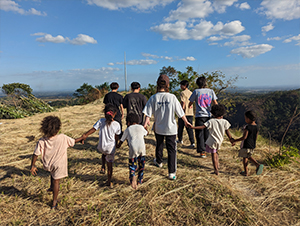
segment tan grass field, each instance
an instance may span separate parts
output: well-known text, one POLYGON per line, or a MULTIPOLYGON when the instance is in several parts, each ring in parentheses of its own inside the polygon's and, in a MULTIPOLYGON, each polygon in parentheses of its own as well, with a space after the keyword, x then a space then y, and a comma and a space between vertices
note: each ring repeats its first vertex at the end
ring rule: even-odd
MULTIPOLYGON (((31 157, 37 141, 41 136, 39 129, 41 120, 48 115, 55 115, 60 117, 62 122, 61 132, 74 138, 78 137, 92 127, 95 122, 103 115, 102 111, 103 107, 101 99, 91 104, 80 106, 66 107, 51 113, 40 114, 27 118, 12 120, 0 120, 0 196, 0 225, 178 225, 300 225, 300 167, 298 163, 293 163, 280 169, 273 169, 266 166, 262 175, 256 177, 254 165, 250 165, 251 176, 245 178, 239 174, 242 169, 242 162, 237 156, 238 145, 233 148, 226 139, 219 152, 220 164, 220 176, 212 175, 213 169, 210 157, 201 160, 194 149, 190 149, 184 145, 178 146, 178 158, 177 181, 167 180, 166 149, 164 153, 165 161, 162 169, 156 167, 152 164, 155 153, 155 140, 153 132, 146 137, 147 156, 145 170, 144 183, 135 190, 130 187, 128 176, 128 148, 125 144, 117 152, 114 165, 113 179, 114 187, 110 189, 104 185, 108 176, 99 173, 101 155, 95 150, 98 141, 97 132, 90 136, 84 145, 78 144, 68 149, 69 177, 62 180, 60 186, 58 210, 50 211, 52 195, 46 192, 50 181, 50 173, 43 170, 39 157, 37 162, 38 176, 30 176, 30 170, 31 157)), ((278 151, 278 147, 274 146, 269 150, 269 144, 260 137, 254 158, 262 163, 268 153, 278 151)), ((184 143, 189 145, 185 131, 184 143)))

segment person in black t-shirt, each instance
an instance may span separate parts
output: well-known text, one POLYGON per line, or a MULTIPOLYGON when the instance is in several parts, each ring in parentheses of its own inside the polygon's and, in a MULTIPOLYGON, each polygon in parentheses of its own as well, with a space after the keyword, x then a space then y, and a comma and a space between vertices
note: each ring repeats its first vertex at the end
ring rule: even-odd
POLYGON ((123 107, 126 108, 127 108, 127 115, 131 113, 133 113, 139 116, 139 124, 143 125, 144 120, 144 116, 142 112, 147 102, 147 100, 145 96, 140 93, 140 83, 136 82, 132 82, 131 85, 132 93, 128 94, 124 97, 123 103, 123 107))
POLYGON ((112 103, 113 105, 117 107, 118 110, 116 115, 114 118, 115 121, 119 122, 119 123, 121 127, 121 132, 122 130, 122 120, 124 116, 123 109, 123 96, 118 93, 117 94, 118 87, 119 89, 119 84, 115 82, 114 82, 110 84, 110 87, 112 91, 106 94, 103 101, 104 104, 112 103))
POLYGON ((243 157, 243 161, 244 171, 240 173, 245 176, 248 176, 248 159, 253 163, 255 164, 256 168, 256 174, 259 175, 262 173, 263 169, 263 164, 259 164, 252 156, 254 152, 254 150, 256 146, 256 141, 258 133, 258 128, 256 122, 255 124, 256 117, 255 113, 252 111, 248 111, 246 112, 245 113, 245 120, 247 124, 244 128, 243 136, 242 137, 237 139, 233 139, 232 143, 234 144, 235 142, 242 141, 241 146, 241 150, 240 148, 238 157, 243 157))

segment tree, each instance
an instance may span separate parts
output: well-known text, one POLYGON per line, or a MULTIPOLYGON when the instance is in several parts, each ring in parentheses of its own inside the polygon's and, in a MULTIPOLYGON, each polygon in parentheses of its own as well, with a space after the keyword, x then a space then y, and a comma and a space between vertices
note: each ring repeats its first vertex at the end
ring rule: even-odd
POLYGON ((110 87, 109 83, 107 82, 104 83, 100 85, 96 85, 95 88, 99 90, 101 94, 101 96, 103 96, 111 90, 110 87))
POLYGON ((90 102, 91 102, 91 100, 90 95, 95 88, 93 86, 89 85, 86 83, 84 83, 81 87, 77 89, 73 95, 74 96, 77 98, 78 98, 80 104, 86 104, 90 102))
POLYGON ((20 101, 19 101, 21 96, 23 96, 27 97, 31 95, 32 94, 32 90, 29 85, 21 83, 12 83, 8 84, 4 84, 1 88, 2 88, 2 92, 6 94, 7 96, 11 97, 13 102, 16 108, 18 106, 20 101))

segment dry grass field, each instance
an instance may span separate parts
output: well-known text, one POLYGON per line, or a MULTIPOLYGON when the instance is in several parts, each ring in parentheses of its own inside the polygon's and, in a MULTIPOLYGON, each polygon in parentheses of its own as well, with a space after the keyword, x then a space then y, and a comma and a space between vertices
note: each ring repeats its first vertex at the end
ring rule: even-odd
MULTIPOLYGON (((144 182, 137 190, 133 190, 129 185, 127 164, 128 148, 125 144, 117 152, 114 165, 113 180, 113 189, 104 186, 108 176, 99 173, 101 161, 96 149, 98 138, 96 133, 90 136, 84 145, 78 144, 68 150, 69 177, 61 181, 59 197, 60 202, 57 210, 50 211, 52 195, 46 192, 50 181, 49 172, 44 171, 39 157, 37 162, 38 176, 30 176, 30 160, 36 144, 41 135, 39 131, 41 119, 48 115, 55 115, 61 118, 62 124, 61 132, 74 138, 78 137, 92 127, 99 118, 103 117, 101 99, 91 104, 81 106, 65 107, 51 113, 40 114, 22 119, 10 120, 1 120, 0 133, 0 225, 156 225, 300 225, 300 167, 298 163, 293 163, 280 169, 274 169, 266 166, 262 175, 256 177, 254 165, 250 165, 251 176, 245 178, 239 174, 242 169, 242 162, 237 156, 238 145, 233 148, 226 139, 219 153, 221 170, 219 176, 212 175, 213 169, 210 157, 201 160, 194 149, 190 149, 184 145, 178 146, 178 160, 177 181, 167 180, 166 151, 163 169, 153 166, 153 161, 155 150, 155 141, 154 134, 150 133, 146 138, 147 155, 144 182)), ((260 137, 254 157, 262 163, 268 153, 277 151, 279 147, 273 146, 269 149, 269 144, 260 137)), ((187 135, 183 141, 188 145, 187 135)), ((240 133, 233 131, 233 134, 240 135, 240 133)))

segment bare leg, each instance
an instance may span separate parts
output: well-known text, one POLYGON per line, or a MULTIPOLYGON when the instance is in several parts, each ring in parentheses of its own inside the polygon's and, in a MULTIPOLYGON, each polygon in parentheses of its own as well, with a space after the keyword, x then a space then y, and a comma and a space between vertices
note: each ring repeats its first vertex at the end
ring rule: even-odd
POLYGON ((108 177, 107 186, 112 187, 111 180, 113 171, 112 162, 107 162, 107 169, 108 167, 107 171, 108 177))
POLYGON ((216 153, 211 153, 213 166, 214 166, 214 172, 217 176, 219 174, 218 171, 219 164, 218 161, 218 154, 216 153))
POLYGON ((248 176, 248 166, 247 168, 248 164, 248 158, 243 158, 243 164, 244 168, 245 176, 248 176))
POLYGON ((60 179, 53 179, 53 199, 52 208, 57 206, 57 200, 59 189, 59 185, 60 179))
POLYGON ((259 167, 260 164, 252 157, 249 157, 249 160, 257 166, 255 167, 259 167))
POLYGON ((131 184, 132 188, 136 190, 137 189, 137 185, 136 176, 134 176, 133 175, 131 184))
POLYGON ((50 188, 46 190, 48 191, 46 192, 53 192, 53 182, 54 180, 51 174, 50 181, 50 188))
POLYGON ((102 154, 102 166, 100 172, 101 174, 105 174, 105 170, 106 160, 106 155, 102 154))

